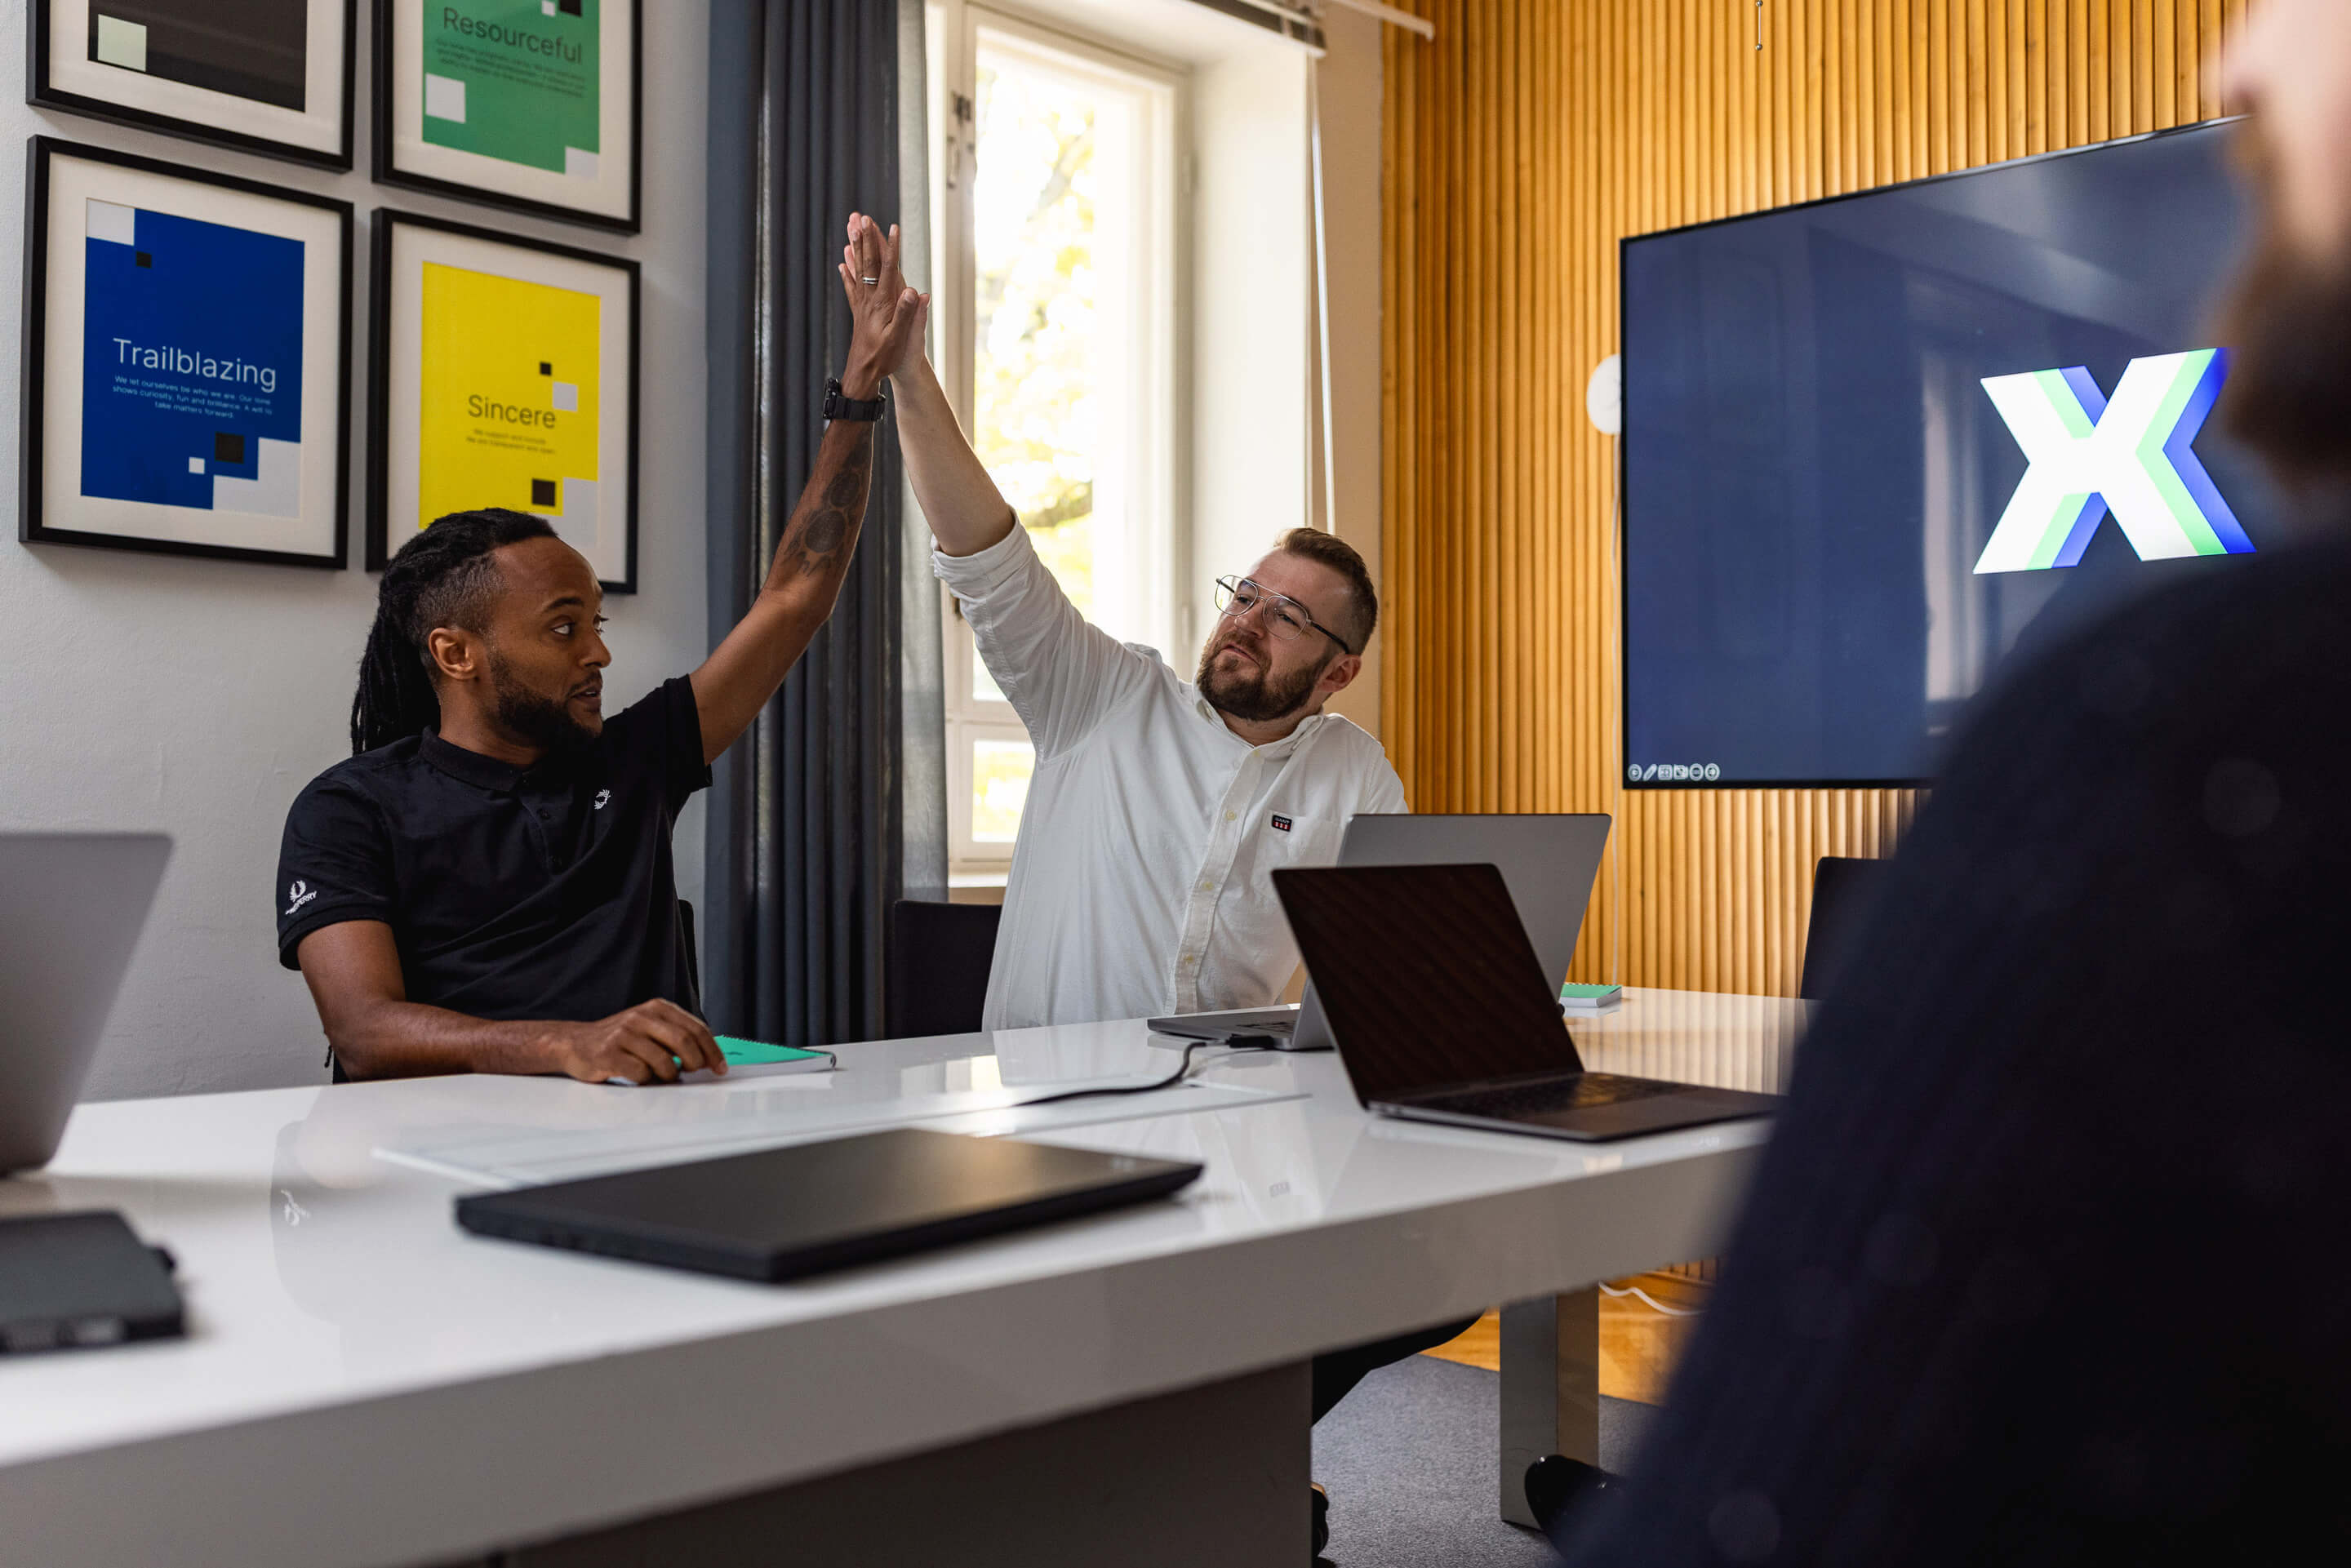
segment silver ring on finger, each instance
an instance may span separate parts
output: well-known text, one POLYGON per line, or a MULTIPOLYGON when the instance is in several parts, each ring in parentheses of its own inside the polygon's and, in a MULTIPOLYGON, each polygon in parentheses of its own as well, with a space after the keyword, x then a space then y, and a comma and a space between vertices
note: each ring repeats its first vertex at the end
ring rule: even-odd
POLYGON ((878 286, 880 279, 876 277, 862 277, 860 281, 866 286, 878 286))

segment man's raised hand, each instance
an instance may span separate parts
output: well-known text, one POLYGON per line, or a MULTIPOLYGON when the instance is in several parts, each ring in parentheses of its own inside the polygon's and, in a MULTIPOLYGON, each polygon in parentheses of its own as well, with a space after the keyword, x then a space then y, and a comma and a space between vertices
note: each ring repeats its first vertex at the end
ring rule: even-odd
POLYGON ((865 401, 875 396, 882 379, 898 370, 919 347, 929 299, 907 286, 900 263, 901 232, 893 224, 885 235, 872 216, 852 213, 847 224, 847 239, 840 271, 854 320, 848 365, 842 379, 844 396, 865 401))

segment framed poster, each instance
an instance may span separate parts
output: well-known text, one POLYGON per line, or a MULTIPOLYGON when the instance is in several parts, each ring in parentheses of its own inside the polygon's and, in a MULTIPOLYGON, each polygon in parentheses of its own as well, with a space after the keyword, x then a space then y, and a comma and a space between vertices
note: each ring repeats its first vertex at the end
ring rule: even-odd
POLYGON ((380 182, 629 233, 640 227, 642 0, 376 0, 374 177, 380 182))
POLYGON ((342 171, 351 169, 356 0, 27 0, 30 103, 342 171))
POLYGON ((609 591, 635 591, 639 270, 637 263, 381 208, 373 217, 369 570, 380 570, 400 545, 440 516, 494 506, 538 514, 588 559, 609 591))
POLYGON ((26 543, 70 543, 338 569, 346 562, 352 207, 348 203, 38 136, 30 144, 19 537, 26 543))

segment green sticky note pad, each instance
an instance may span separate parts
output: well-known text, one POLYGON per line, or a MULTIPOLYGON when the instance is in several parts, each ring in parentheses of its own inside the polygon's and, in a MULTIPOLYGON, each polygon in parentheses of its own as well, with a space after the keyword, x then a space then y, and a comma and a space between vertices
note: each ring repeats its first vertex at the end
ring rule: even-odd
POLYGON ((716 1036, 716 1040, 726 1061, 733 1066, 762 1065, 829 1060, 827 1053, 755 1041, 736 1037, 716 1036))
POLYGON ((1619 993, 1622 988, 1613 985, 1568 983, 1562 986, 1561 994, 1562 999, 1603 999, 1619 993))

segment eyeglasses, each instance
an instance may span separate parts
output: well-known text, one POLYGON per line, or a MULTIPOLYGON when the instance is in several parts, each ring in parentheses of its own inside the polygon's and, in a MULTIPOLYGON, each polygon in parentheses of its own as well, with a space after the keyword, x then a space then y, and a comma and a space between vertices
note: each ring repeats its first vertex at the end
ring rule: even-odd
POLYGON ((1355 653, 1343 639, 1314 620, 1300 601, 1274 591, 1250 579, 1228 576, 1216 580, 1216 603, 1220 612, 1228 618, 1243 619, 1262 603, 1266 608, 1268 629, 1274 638, 1287 642, 1301 637, 1310 629, 1322 632, 1349 654, 1355 653))

